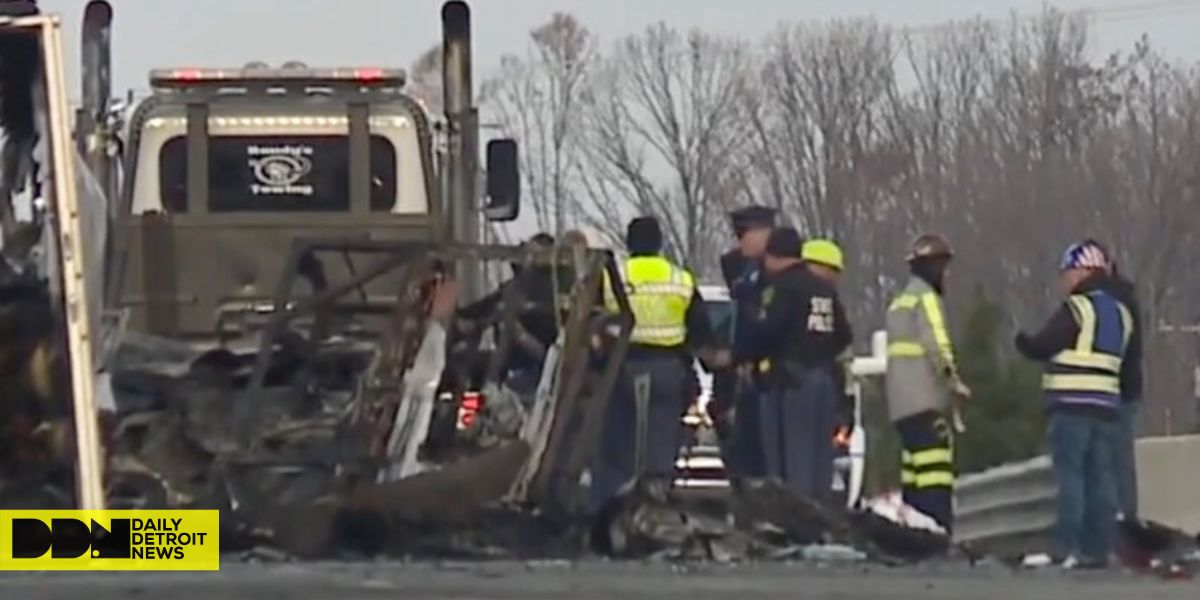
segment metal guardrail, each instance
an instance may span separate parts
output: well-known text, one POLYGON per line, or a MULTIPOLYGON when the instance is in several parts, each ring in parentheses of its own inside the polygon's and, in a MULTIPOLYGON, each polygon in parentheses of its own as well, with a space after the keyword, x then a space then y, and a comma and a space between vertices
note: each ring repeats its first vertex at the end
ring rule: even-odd
MULTIPOLYGON (((1026 547, 1047 541, 1055 520, 1056 486, 1049 457, 1042 456, 1022 462, 1010 464, 959 478, 955 491, 955 540, 995 550, 1026 547)), ((1136 448, 1141 517, 1193 532, 1200 528, 1200 484, 1194 476, 1194 458, 1200 450, 1200 435, 1139 438, 1136 448)))
POLYGON ((1048 535, 1055 522, 1055 505, 1057 490, 1049 456, 1040 456, 1027 461, 1005 465, 960 478, 955 486, 955 538, 957 542, 994 546, 1005 546, 1048 535))

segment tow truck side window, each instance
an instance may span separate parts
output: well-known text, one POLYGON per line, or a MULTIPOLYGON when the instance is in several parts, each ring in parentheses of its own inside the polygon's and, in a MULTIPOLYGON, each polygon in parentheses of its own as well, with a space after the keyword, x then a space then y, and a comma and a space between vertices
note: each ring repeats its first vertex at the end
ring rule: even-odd
MULTIPOLYGON (((215 136, 209 139, 209 211, 215 213, 242 212, 349 212, 349 142, 347 136, 215 136)), ((167 140, 159 154, 160 191, 164 208, 171 213, 187 213, 187 140, 183 135, 167 140)), ((371 211, 390 212, 397 197, 396 149, 384 136, 370 136, 371 174, 371 211)))

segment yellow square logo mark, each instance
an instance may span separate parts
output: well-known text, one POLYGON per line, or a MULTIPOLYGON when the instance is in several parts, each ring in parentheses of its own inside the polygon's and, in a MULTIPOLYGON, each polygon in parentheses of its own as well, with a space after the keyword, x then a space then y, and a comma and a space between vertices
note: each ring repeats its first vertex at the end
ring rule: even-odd
POLYGON ((19 571, 62 570, 85 571, 219 571, 219 510, 18 510, 0 512, 0 570, 19 571))

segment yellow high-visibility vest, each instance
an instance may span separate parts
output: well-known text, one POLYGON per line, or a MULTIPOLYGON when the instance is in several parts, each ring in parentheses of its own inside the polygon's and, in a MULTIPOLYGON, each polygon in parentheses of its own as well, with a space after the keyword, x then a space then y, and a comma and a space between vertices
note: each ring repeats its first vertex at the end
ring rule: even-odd
MULTIPOLYGON (((683 344, 686 338, 686 314, 690 306, 695 289, 694 279, 691 273, 660 256, 641 256, 628 259, 622 267, 625 289, 635 321, 631 336, 631 343, 640 345, 669 347, 683 344)), ((619 308, 606 273, 604 286, 606 307, 614 312, 619 308)))
POLYGON ((1067 304, 1079 328, 1079 334, 1073 346, 1058 353, 1050 360, 1043 378, 1043 387, 1056 402, 1095 404, 1115 407, 1120 405, 1120 372, 1131 334, 1133 318, 1129 309, 1107 293, 1092 292, 1069 296, 1067 304))

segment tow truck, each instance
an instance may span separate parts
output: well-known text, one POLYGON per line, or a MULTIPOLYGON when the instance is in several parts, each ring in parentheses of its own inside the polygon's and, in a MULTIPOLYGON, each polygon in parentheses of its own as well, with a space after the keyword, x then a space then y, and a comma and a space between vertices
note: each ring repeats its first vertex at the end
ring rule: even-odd
MULTIPOLYGON (((76 116, 76 147, 109 198, 101 284, 104 308, 119 315, 121 347, 133 347, 137 366, 108 355, 99 368, 152 380, 152 398, 174 397, 170 411, 154 400, 144 407, 114 401, 120 448, 107 460, 106 486, 125 485, 121 503, 162 506, 171 498, 232 510, 236 505, 249 523, 266 522, 290 509, 321 511, 314 496, 337 496, 351 505, 371 496, 378 511, 466 510, 494 498, 570 511, 584 465, 627 342, 632 320, 623 293, 618 293, 619 315, 608 314, 604 349, 590 343, 601 271, 617 275, 611 253, 582 247, 529 248, 481 244, 481 216, 492 222, 513 221, 521 210, 516 141, 502 138, 486 144, 486 169, 480 169, 478 112, 473 99, 469 7, 455 0, 443 4, 443 116, 435 116, 404 90, 404 71, 376 66, 316 68, 294 61, 274 67, 257 62, 231 68, 179 67, 150 71, 151 94, 127 108, 112 100, 109 47, 114 9, 105 0, 93 0, 86 6, 83 30, 83 102, 76 116), (459 306, 480 298, 486 264, 536 266, 561 274, 566 288, 547 303, 524 300, 518 285, 505 288, 498 310, 473 319, 492 341, 475 343, 432 316, 448 297, 459 306), (517 313, 532 304, 558 317, 558 338, 547 348, 536 391, 514 395, 501 367, 514 343, 517 313), (469 430, 445 456, 426 452, 440 390, 453 390, 451 413, 469 430), (206 448, 187 469, 152 464, 165 455, 144 434, 164 432, 206 448), (193 490, 193 475, 206 472, 228 485, 193 490), (197 416, 198 421, 162 421, 180 412, 197 416), (207 400, 228 402, 228 408, 204 412, 207 400), (482 375, 464 383, 462 372, 482 375)), ((290 522, 271 525, 284 533, 299 530, 290 522)))
MULTIPOLYGON (((255 61, 236 68, 160 68, 149 73, 150 94, 129 108, 112 101, 110 45, 113 8, 104 0, 92 0, 86 7, 82 39, 83 102, 77 116, 76 142, 112 201, 105 295, 109 309, 127 310, 129 329, 165 337, 225 344, 252 336, 275 309, 272 302, 295 238, 375 240, 434 240, 470 244, 480 242, 478 118, 472 95, 469 10, 465 2, 447 2, 443 8, 445 114, 439 119, 405 91, 405 71, 374 66, 315 68, 296 60, 274 67, 255 61)), ((496 223, 516 219, 520 207, 515 141, 495 138, 487 146, 485 218, 496 223)), ((305 265, 305 278, 314 291, 327 281, 363 268, 346 260, 305 265)), ((362 302, 381 305, 396 296, 395 278, 383 278, 366 287, 362 302)), ((479 294, 479 272, 458 273, 468 299, 479 294)))
MULTIPOLYGON (((406 280, 399 269, 357 283, 354 303, 343 303, 328 320, 312 314, 289 320, 286 332, 270 325, 283 314, 369 272, 395 251, 382 249, 391 242, 478 245, 482 240, 479 212, 491 223, 511 221, 519 215, 517 142, 503 137, 487 143, 485 168, 480 169, 478 113, 472 91, 470 9, 464 1, 448 1, 442 7, 444 115, 436 115, 406 89, 406 71, 384 66, 314 67, 297 60, 274 66, 255 60, 238 67, 188 66, 154 69, 149 74, 150 95, 126 106, 113 100, 110 46, 114 13, 109 1, 93 0, 86 6, 82 31, 82 104, 76 116, 76 144, 110 198, 110 232, 105 260, 105 306, 124 331, 185 342, 189 347, 261 361, 286 336, 292 342, 296 330, 312 331, 311 340, 347 338, 378 345, 395 325, 395 308, 406 280), (311 241, 323 249, 296 254, 296 248, 311 241)), ((478 409, 480 394, 447 372, 438 415, 478 409)), ((483 295, 481 263, 468 260, 453 265, 461 300, 468 302, 483 295)))

